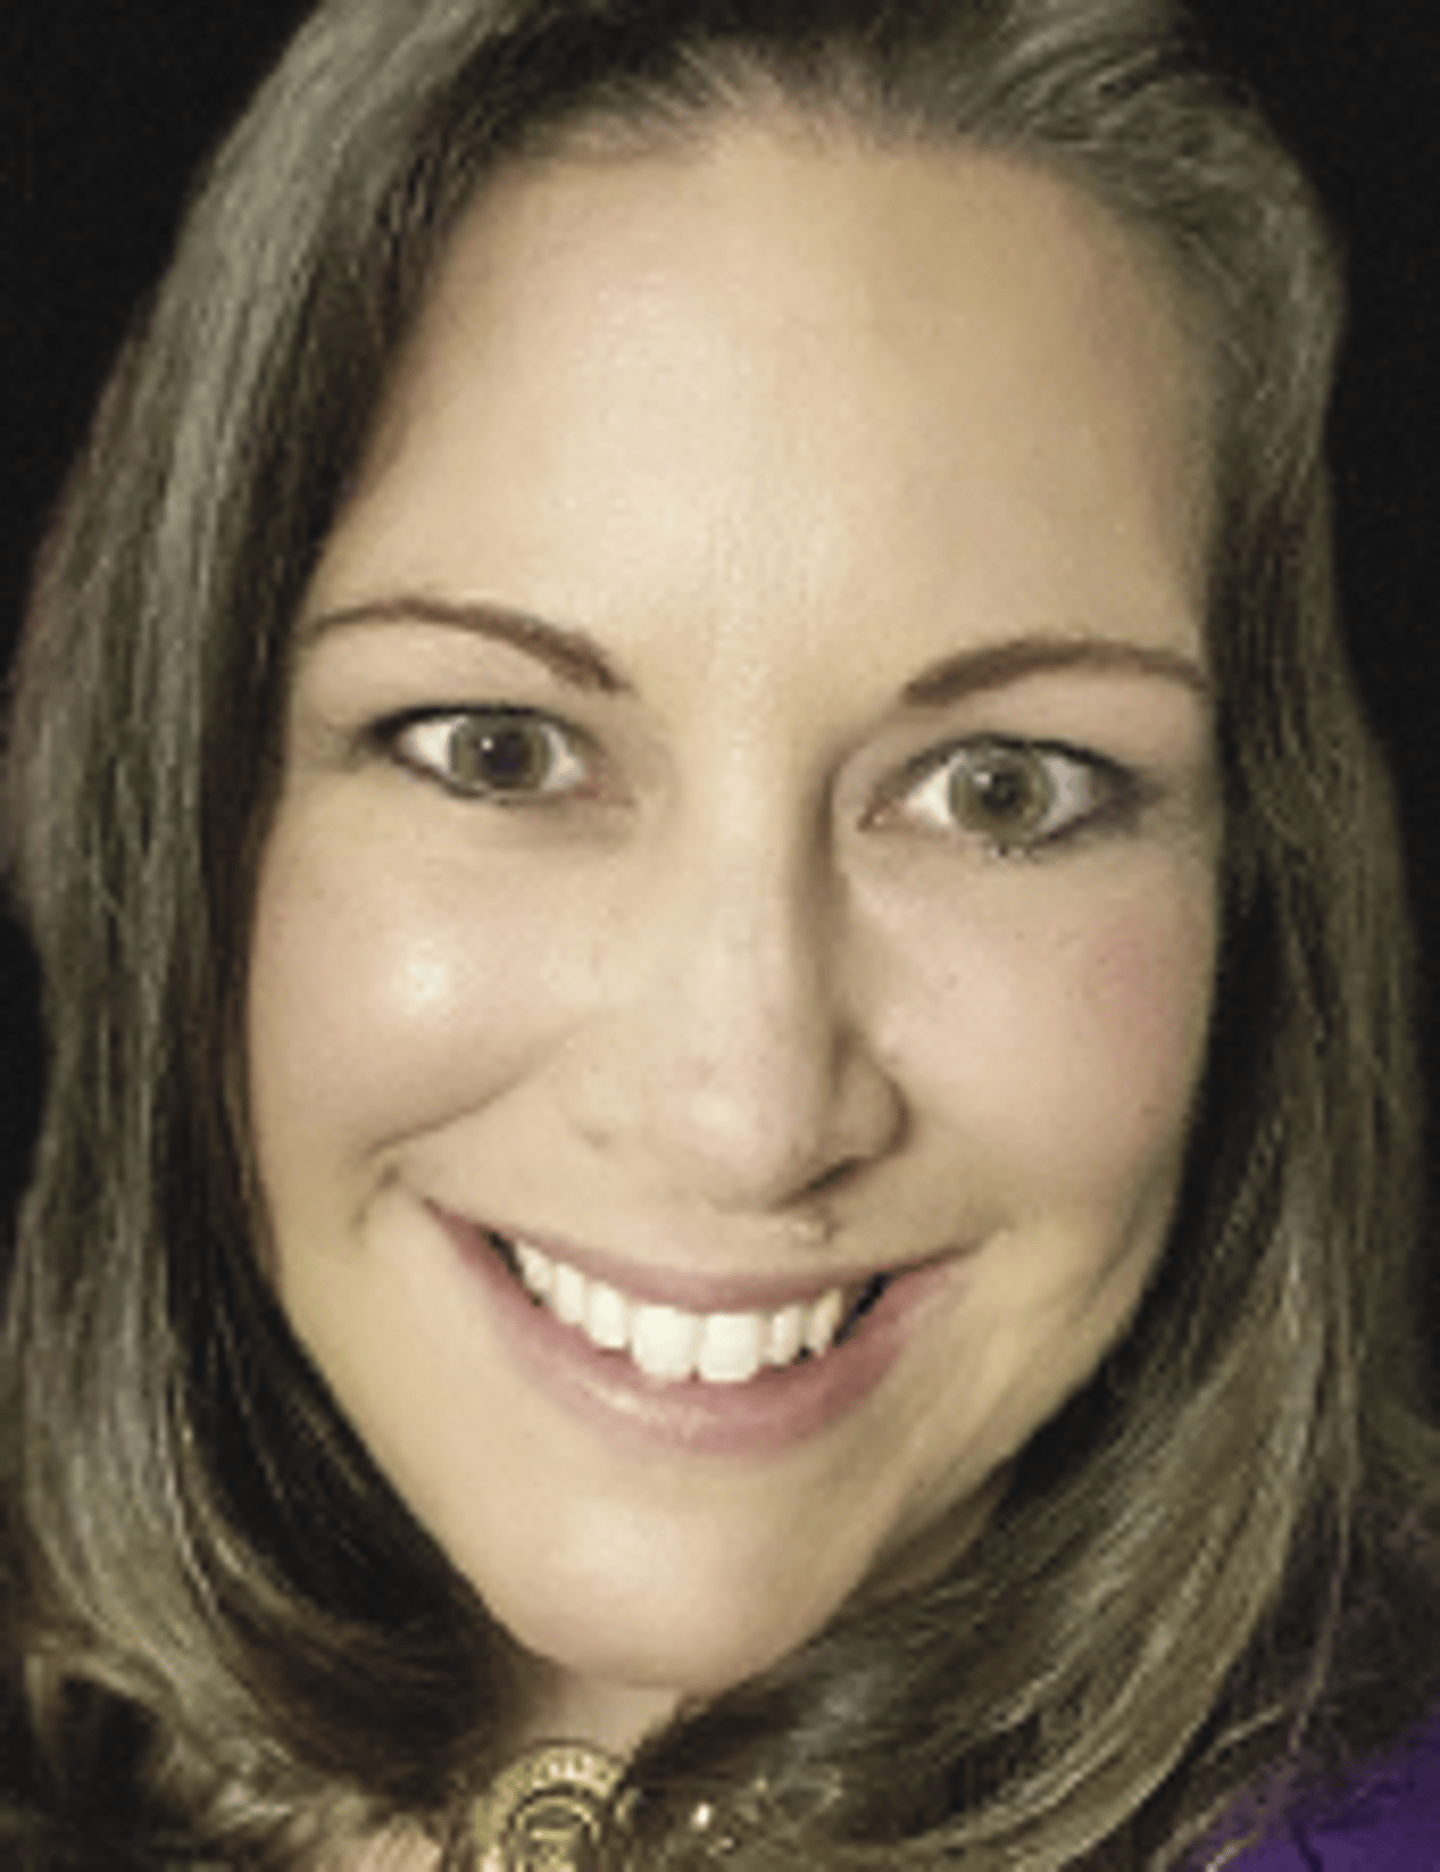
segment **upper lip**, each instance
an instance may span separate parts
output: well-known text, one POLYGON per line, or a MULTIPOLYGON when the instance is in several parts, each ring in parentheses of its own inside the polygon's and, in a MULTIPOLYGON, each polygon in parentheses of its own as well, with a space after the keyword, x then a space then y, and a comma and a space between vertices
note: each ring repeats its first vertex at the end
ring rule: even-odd
POLYGON ((892 1279, 947 1257, 943 1253, 918 1256, 908 1261, 854 1265, 825 1265, 801 1272, 756 1275, 667 1268, 631 1261, 560 1238, 490 1218, 476 1219, 432 1202, 431 1208, 447 1228, 512 1244, 521 1241, 642 1303, 670 1306, 697 1313, 764 1312, 815 1300, 830 1290, 860 1288, 880 1275, 892 1279))

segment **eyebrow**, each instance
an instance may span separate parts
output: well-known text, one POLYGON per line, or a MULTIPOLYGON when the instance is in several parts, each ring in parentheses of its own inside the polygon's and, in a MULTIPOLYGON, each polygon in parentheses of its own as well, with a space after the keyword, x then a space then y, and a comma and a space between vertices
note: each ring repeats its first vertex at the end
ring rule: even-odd
MULTIPOLYGON (((951 654, 924 670, 901 688, 900 701, 907 708, 932 709, 1036 675, 1079 669, 1097 673, 1137 674, 1177 682, 1208 701, 1212 685, 1198 661, 1178 651, 1090 634, 1032 634, 951 654)), ((507 644, 536 659, 571 687, 607 694, 634 694, 634 687, 587 634, 494 602, 444 599, 424 594, 399 593, 303 619, 298 631, 299 648, 304 649, 332 631, 357 626, 412 622, 438 625, 507 644)))
POLYGON ((302 650, 334 630, 365 625, 416 622, 438 625, 507 644, 543 663, 558 678, 573 687, 610 694, 632 693, 633 685, 623 678, 596 644, 585 633, 555 625, 521 611, 490 602, 448 600, 420 594, 401 594, 354 605, 302 620, 297 637, 302 650))
POLYGON ((968 695, 1018 682, 1030 676, 1080 669, 1096 673, 1135 674, 1178 682, 1208 701, 1212 686, 1200 663, 1182 652, 1095 635, 1046 635, 1040 634, 978 647, 943 659, 907 683, 901 693, 902 702, 911 707, 932 708, 950 704, 968 695))

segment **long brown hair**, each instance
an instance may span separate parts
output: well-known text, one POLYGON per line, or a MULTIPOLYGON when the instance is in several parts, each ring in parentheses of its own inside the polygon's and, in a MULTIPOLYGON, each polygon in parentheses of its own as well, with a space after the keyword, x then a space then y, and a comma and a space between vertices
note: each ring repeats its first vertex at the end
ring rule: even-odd
POLYGON ((255 1264, 260 1207, 246 1133, 241 1018, 254 873, 275 788, 288 625, 361 451, 446 231, 496 166, 565 151, 592 128, 681 139, 765 91, 891 137, 981 142, 1049 166, 1104 202, 1175 270, 1216 399, 1216 505, 1210 614, 1228 802, 1227 927, 1215 1032, 1180 1215, 1161 1271, 1126 1342, 1024 1454, 994 1524, 932 1587, 840 1619, 794 1656, 651 1741, 632 1766, 618 1855, 648 1866, 697 1864, 721 1841, 730 1866, 919 1865, 965 1849, 972 1864, 1167 1863, 1257 1773, 1280 1785, 1334 1737, 1361 1748, 1393 1732, 1434 1688, 1412 1663, 1379 1660, 1388 1603, 1435 1629, 1434 1497, 1404 1317, 1416 1164, 1404 905, 1385 777, 1358 711, 1334 620, 1322 432, 1340 309, 1330 245, 1300 174, 1163 0, 327 0, 212 166, 165 284, 121 360, 43 560, 12 713, 8 801, 14 889, 43 966, 50 1052, 47 1109, 8 1298, 8 1400, 19 1428, 14 1530, 16 1792, 0 1824, 37 1865, 290 1864, 326 1831, 441 1813, 495 1750, 510 1706, 508 1643, 376 1470, 293 1341, 255 1264))

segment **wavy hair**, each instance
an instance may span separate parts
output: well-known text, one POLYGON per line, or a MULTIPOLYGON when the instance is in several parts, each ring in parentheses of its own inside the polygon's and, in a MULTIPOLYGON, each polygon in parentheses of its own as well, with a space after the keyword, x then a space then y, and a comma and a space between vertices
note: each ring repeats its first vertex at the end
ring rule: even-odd
POLYGON ((766 94, 891 139, 981 144, 1048 167, 1103 203, 1174 270, 1215 401, 1215 503, 1209 619, 1227 797, 1226 930, 1214 1036, 1174 1238, 1134 1327, 1086 1389, 1031 1441, 990 1527, 933 1583, 879 1607, 849 1610, 797 1653, 651 1740, 630 1767, 615 1829, 617 1865, 918 1866, 1171 1865, 1236 1797, 1393 1734, 1435 1690, 1414 1663, 1438 1629, 1435 1486, 1408 1319, 1418 1108, 1409 1048, 1406 921, 1387 782, 1357 705, 1334 617, 1323 431, 1341 305, 1331 244, 1305 183, 1236 85, 1216 73, 1166 0, 325 0, 209 168, 168 275, 122 356, 42 559, 11 712, 7 802, 11 883, 43 968, 49 1053, 47 1105, 7 1297, 6 1408, 18 1430, 5 1556, 12 1784, 0 1802, 0 1833, 29 1867, 294 1866, 327 1837, 442 1816, 495 1757, 512 1702, 510 1645, 377 1471, 296 1346, 256 1264, 261 1208, 247 1134, 241 1014, 256 867, 276 789, 289 622, 353 474, 447 231, 497 167, 576 153, 591 135, 683 140, 766 94), (1410 1649, 1390 1633, 1402 1594, 1410 1649))

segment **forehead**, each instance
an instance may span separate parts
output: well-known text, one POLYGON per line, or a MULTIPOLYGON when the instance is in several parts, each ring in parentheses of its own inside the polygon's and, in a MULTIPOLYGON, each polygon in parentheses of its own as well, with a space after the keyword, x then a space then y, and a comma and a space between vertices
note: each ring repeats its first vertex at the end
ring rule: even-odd
POLYGON ((862 540, 918 613, 933 612, 962 513, 974 544, 1005 576, 971 594, 1002 609, 1051 608, 1057 581, 1083 590, 1117 544, 1160 589, 1183 567, 1191 601, 1202 583, 1209 475, 1206 369, 1183 302, 1160 260, 1094 200, 1033 164, 963 146, 881 143, 845 126, 775 113, 721 121, 684 143, 519 165, 495 178, 456 230, 404 355, 350 516, 321 569, 322 601, 378 578, 471 585, 495 577, 543 613, 588 619, 596 592, 619 592, 641 564, 651 595, 666 558, 683 584, 698 560, 723 568, 711 591, 803 553, 818 583, 862 540), (567 584, 556 537, 584 523, 589 591, 567 584))

